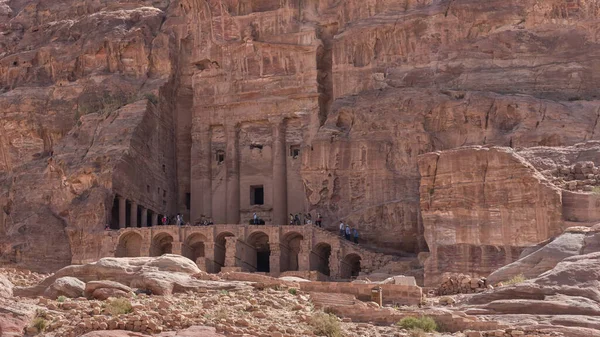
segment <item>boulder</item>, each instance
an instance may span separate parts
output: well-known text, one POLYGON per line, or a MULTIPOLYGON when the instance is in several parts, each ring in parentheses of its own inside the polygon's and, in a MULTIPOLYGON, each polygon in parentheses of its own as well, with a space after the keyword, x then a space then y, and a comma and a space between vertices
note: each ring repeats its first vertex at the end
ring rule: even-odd
POLYGON ((125 285, 118 282, 111 281, 105 280, 101 280, 103 281, 90 281, 86 284, 85 289, 86 296, 88 294, 92 294, 95 290, 103 288, 106 288, 120 290, 124 292, 132 292, 133 290, 129 287, 125 285))
POLYGON ((0 275, 0 297, 8 298, 13 296, 13 284, 4 275, 0 275))
MULTIPOLYGON (((194 262, 180 255, 166 254, 159 257, 109 258, 103 258, 96 262, 83 265, 72 265, 61 269, 35 286, 31 287, 18 287, 14 288, 15 295, 29 297, 42 295, 50 285, 59 278, 67 276, 73 277, 86 282, 101 280, 105 283, 92 284, 92 288, 100 288, 102 284, 110 285, 104 281, 114 281, 132 288, 137 288, 149 290, 156 295, 169 295, 176 292, 194 291, 200 289, 232 289, 243 286, 239 283, 211 281, 197 279, 192 276, 201 272, 194 262)), ((126 292, 128 288, 116 288, 126 292)))
POLYGON ((98 288, 93 291, 89 296, 89 297, 100 300, 105 300, 111 297, 117 298, 124 297, 132 297, 132 292, 128 292, 115 288, 98 288))
POLYGON ((82 297, 85 289, 85 283, 74 277, 62 277, 55 279, 53 283, 45 289, 43 295, 48 298, 55 299, 60 296, 64 296, 72 298, 82 297))

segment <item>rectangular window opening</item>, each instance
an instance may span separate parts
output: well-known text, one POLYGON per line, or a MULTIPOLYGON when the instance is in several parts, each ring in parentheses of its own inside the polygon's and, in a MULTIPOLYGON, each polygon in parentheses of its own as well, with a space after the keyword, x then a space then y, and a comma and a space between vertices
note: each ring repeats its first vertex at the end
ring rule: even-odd
POLYGON ((253 205, 263 205, 264 203, 264 190, 263 185, 256 185, 250 187, 250 204, 253 205))
POLYGON ((218 164, 222 164, 224 162, 225 156, 225 152, 221 150, 218 150, 216 153, 216 160, 218 164))
POLYGON ((263 149, 263 145, 261 144, 250 144, 250 149, 256 149, 254 148, 262 150, 263 149))
POLYGON ((300 146, 298 145, 293 145, 291 146, 290 147, 290 155, 293 159, 297 159, 299 157, 300 153, 300 146))

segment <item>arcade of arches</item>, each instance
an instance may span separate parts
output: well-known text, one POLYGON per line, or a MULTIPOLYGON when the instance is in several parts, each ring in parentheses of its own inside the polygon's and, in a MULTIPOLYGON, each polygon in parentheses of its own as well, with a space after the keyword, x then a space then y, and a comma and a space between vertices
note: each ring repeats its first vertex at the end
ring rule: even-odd
POLYGON ((118 236, 107 234, 113 245, 115 257, 156 256, 173 253, 182 255, 192 260, 203 270, 214 273, 229 271, 257 272, 278 276, 284 273, 290 275, 299 275, 303 272, 314 271, 323 279, 350 279, 356 277, 361 272, 371 272, 387 262, 387 256, 366 250, 333 234, 310 225, 298 226, 212 225, 214 226, 187 227, 167 226, 140 228, 125 228, 120 230, 118 236))

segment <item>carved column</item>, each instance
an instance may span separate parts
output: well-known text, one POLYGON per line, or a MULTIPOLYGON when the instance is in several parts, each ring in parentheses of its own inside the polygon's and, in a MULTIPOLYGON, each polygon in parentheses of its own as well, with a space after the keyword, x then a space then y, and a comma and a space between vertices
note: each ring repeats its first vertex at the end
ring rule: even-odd
POLYGON ((240 187, 239 164, 239 151, 238 128, 237 124, 234 125, 226 125, 226 154, 225 160, 227 169, 227 201, 226 218, 228 224, 240 224, 240 187))
POLYGON ((269 245, 270 251, 269 266, 270 274, 275 277, 278 277, 281 271, 281 250, 280 243, 278 242, 271 242, 269 245))
POLYGON ((137 208, 138 204, 136 202, 132 201, 131 200, 130 207, 130 223, 131 227, 137 227, 137 208))
POLYGON ((282 117, 269 118, 272 125, 273 150, 272 155, 272 168, 273 184, 272 188, 273 192, 273 225, 285 225, 287 220, 287 179, 286 156, 286 137, 285 122, 282 117))
POLYGON ((225 263, 225 267, 236 267, 237 242, 237 238, 235 237, 227 237, 225 238, 226 242, 226 250, 225 263))
POLYGON ((176 254, 181 255, 182 253, 182 249, 183 243, 178 241, 174 241, 173 243, 172 241, 172 248, 171 252, 172 254, 176 254))
POLYGON ((118 196, 119 216, 119 228, 125 228, 126 226, 126 200, 123 196, 118 196))
POLYGON ((151 226, 154 227, 158 225, 158 214, 156 212, 152 211, 151 218, 151 226))
POLYGON ((141 217, 141 227, 147 227, 147 215, 148 209, 144 207, 142 207, 141 217))
POLYGON ((215 253, 214 251, 215 247, 215 243, 213 242, 205 242, 204 245, 205 258, 206 262, 205 264, 206 268, 205 272, 213 273, 217 272, 215 266, 215 253))
POLYGON ((309 271, 310 269, 310 252, 311 250, 310 245, 311 247, 310 242, 308 239, 303 239, 301 242, 300 246, 300 250, 298 254, 298 270, 301 271, 309 271))
POLYGON ((190 195, 191 199, 190 222, 194 223, 203 216, 212 217, 212 176, 211 129, 209 125, 202 121, 195 119, 192 129, 191 167, 191 180, 190 195))

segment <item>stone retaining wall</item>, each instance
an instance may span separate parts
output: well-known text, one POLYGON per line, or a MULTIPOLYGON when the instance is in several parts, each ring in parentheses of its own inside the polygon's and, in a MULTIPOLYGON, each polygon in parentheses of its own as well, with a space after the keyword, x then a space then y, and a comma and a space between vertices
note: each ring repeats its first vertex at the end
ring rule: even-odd
POLYGON ((301 282, 299 285, 301 290, 311 292, 338 293, 350 294, 356 296, 359 300, 368 301, 371 299, 371 290, 377 286, 381 286, 383 293, 383 302, 386 304, 411 305, 418 305, 422 297, 422 289, 417 286, 413 286, 389 284, 380 285, 374 284, 340 283, 341 282, 301 282))

